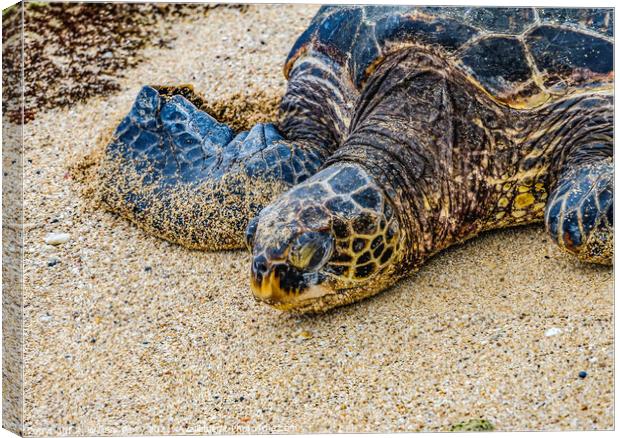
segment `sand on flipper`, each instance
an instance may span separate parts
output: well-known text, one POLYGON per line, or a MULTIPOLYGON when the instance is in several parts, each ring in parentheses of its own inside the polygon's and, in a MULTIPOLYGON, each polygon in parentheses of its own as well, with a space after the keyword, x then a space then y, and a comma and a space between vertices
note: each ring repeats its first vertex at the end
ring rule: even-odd
POLYGON ((249 287, 249 255, 244 251, 210 253, 187 249, 148 235, 118 216, 95 206, 85 190, 88 170, 95 165, 100 140, 128 110, 142 84, 192 84, 225 118, 240 96, 280 97, 287 87, 281 68, 290 47, 316 11, 317 6, 257 5, 244 10, 219 8, 192 20, 180 18, 169 27, 170 47, 147 46, 141 53, 144 61, 123 73, 117 92, 63 108, 42 109, 25 128, 25 352, 25 434, 138 434, 348 432, 442 430, 481 417, 500 430, 613 429, 613 270, 582 264, 557 250, 540 225, 493 232, 438 254, 415 275, 371 299, 313 317, 293 317, 253 301, 249 287), (43 242, 48 233, 68 233, 68 242, 54 247, 43 242), (91 166, 75 168, 89 153, 91 166))

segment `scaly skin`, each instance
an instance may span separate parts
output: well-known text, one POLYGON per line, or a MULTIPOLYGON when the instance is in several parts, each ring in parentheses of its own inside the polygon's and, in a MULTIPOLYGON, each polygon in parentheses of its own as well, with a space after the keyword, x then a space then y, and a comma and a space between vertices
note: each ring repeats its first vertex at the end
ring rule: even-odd
POLYGON ((364 167, 379 181, 379 186, 392 188, 401 223, 409 241, 406 247, 411 249, 405 265, 418 264, 439 250, 489 229, 518 225, 542 220, 547 199, 565 168, 607 159, 612 153, 612 96, 596 94, 580 94, 538 109, 521 111, 499 106, 468 84, 467 80, 440 58, 430 54, 403 51, 381 67, 362 96, 362 101, 367 102, 356 114, 350 135, 343 147, 326 163, 353 161, 364 167), (566 156, 575 155, 586 143, 597 140, 600 145, 598 155, 569 161, 566 156))
MULTIPOLYGON (((582 93, 536 109, 518 110, 502 106, 484 94, 440 56, 430 52, 407 49, 394 54, 372 75, 361 97, 344 144, 327 162, 324 169, 301 186, 286 194, 260 214, 255 234, 252 238, 254 260, 263 257, 260 272, 253 267, 253 288, 257 298, 282 309, 301 312, 321 311, 377 293, 414 271, 432 255, 455 243, 464 241, 486 230, 542 221, 550 197, 568 176, 568 170, 608 162, 612 153, 612 97, 601 93, 582 93), (341 209, 329 207, 334 192, 319 193, 345 168, 355 169, 382 202, 373 221, 386 223, 385 205, 394 209, 396 220, 392 226, 399 232, 390 261, 354 278, 333 274, 330 264, 339 255, 328 242, 338 241, 334 228, 335 220, 344 220, 350 228, 360 218, 359 210, 342 215, 341 209), (320 242, 332 249, 322 266, 291 266, 289 255, 292 242, 309 231, 323 233, 320 242), (311 209, 320 210, 319 221, 310 225, 301 218, 311 209), (583 152, 584 144, 597 143, 596 154, 583 152)), ((569 248, 584 260, 608 263, 612 256, 610 244, 593 252, 583 245, 569 248)), ((605 225, 583 241, 598 240, 603 233, 610 243, 609 224, 605 225)), ((347 275, 361 267, 358 255, 349 261, 347 275)), ((594 192, 610 191, 611 179, 605 184, 595 185, 594 192)))

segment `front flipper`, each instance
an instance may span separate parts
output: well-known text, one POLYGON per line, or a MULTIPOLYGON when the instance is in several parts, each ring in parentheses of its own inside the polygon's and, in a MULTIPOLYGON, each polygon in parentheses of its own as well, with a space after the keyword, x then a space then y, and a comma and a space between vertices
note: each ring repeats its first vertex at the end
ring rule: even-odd
MULTIPOLYGON (((582 261, 610 265, 613 261, 613 163, 611 157, 602 157, 594 161, 580 163, 569 160, 566 170, 562 172, 548 202, 545 213, 545 224, 553 240, 563 249, 575 255, 582 261)), ((611 145, 592 145, 599 149, 604 148, 611 154, 611 145)))
POLYGON ((109 207, 137 224, 147 231, 168 240, 188 247, 212 250, 239 248, 244 245, 244 232, 249 220, 282 192, 315 173, 324 160, 319 148, 305 142, 295 142, 284 139, 272 124, 259 124, 250 130, 235 135, 231 129, 197 108, 203 102, 187 88, 145 87, 140 92, 130 112, 119 125, 106 149, 100 168, 102 199, 109 207))

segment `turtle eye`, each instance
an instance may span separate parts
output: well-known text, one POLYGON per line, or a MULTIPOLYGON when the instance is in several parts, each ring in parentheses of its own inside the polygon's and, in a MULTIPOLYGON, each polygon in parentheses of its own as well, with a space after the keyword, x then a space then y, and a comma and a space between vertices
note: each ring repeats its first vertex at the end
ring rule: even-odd
POLYGON ((253 245, 258 223, 258 216, 256 216, 252 219, 251 219, 246 229, 245 236, 245 241, 247 249, 251 252, 252 250, 253 245))
POLYGON ((333 239, 330 234, 317 232, 307 232, 297 237, 291 246, 288 257, 290 264, 296 268, 311 271, 315 271, 325 264, 331 255, 333 247, 333 239))

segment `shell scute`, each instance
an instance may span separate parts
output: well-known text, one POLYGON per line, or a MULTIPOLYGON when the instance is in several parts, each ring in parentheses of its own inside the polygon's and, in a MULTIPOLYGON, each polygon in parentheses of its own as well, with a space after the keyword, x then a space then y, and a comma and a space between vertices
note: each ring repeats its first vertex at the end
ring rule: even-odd
POLYGON ((449 51, 455 51, 479 32, 475 28, 454 19, 438 16, 424 14, 416 11, 412 14, 388 16, 376 22, 375 33, 377 41, 381 46, 386 46, 392 43, 401 43, 436 44, 449 51))
POLYGON ((411 11, 411 6, 395 5, 368 5, 370 6, 363 7, 364 11, 364 17, 367 22, 376 22, 387 17, 395 15, 400 15, 405 14, 411 11))
POLYGON ((362 10, 357 8, 350 9, 348 8, 335 12, 322 21, 317 30, 317 42, 320 46, 320 50, 327 54, 332 56, 334 60, 340 63, 344 63, 348 58, 356 37, 358 28, 361 24, 362 10))
POLYGON ((479 31, 455 19, 425 13, 423 8, 402 8, 398 8, 399 13, 385 14, 381 15, 374 13, 375 20, 366 20, 360 29, 350 61, 350 66, 354 82, 359 88, 367 76, 371 73, 374 65, 381 61, 383 56, 401 47, 416 45, 429 45, 438 46, 449 52, 453 52, 476 35, 479 31))
POLYGON ((609 82, 613 79, 613 44, 605 39, 574 30, 545 25, 533 30, 525 39, 537 68, 541 72, 544 85, 553 91, 561 91, 569 87, 578 87, 609 82))
POLYGON ((299 39, 290 54, 285 70, 287 74, 297 58, 305 53, 320 53, 333 62, 335 69, 339 69, 360 90, 367 78, 390 53, 406 47, 428 47, 439 53, 443 53, 476 84, 498 101, 515 108, 530 108, 583 88, 608 88, 613 80, 613 9, 607 8, 489 8, 386 6, 330 6, 321 8, 308 29, 299 39))
POLYGON ((613 36, 614 18, 614 11, 610 8, 602 8, 598 9, 592 8, 540 8, 539 13, 541 21, 546 24, 567 25, 576 26, 596 31, 608 36, 613 36))
POLYGON ((376 41, 375 34, 374 23, 363 22, 360 26, 356 43, 353 47, 352 53, 349 62, 349 67, 353 81, 358 87, 367 76, 367 70, 376 60, 380 59, 382 52, 376 41))
POLYGON ((498 8, 474 8, 467 8, 463 13, 462 17, 463 21, 480 28, 485 31, 494 33, 515 34, 522 33, 525 29, 534 24, 536 17, 536 13, 534 8, 506 8, 502 7, 498 8))
POLYGON ((300 35, 294 44, 289 53, 283 69, 283 71, 285 78, 289 77, 290 70, 292 69, 293 65, 297 59, 301 57, 303 54, 310 46, 317 27, 316 18, 315 18, 308 28, 300 35))
POLYGON ((525 50, 520 41, 515 37, 487 37, 466 50, 463 54, 461 60, 478 82, 497 97, 501 98, 512 93, 515 88, 520 86, 532 79, 532 73, 525 56, 525 50))

